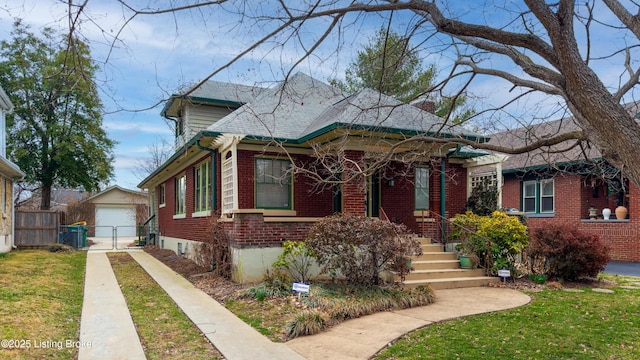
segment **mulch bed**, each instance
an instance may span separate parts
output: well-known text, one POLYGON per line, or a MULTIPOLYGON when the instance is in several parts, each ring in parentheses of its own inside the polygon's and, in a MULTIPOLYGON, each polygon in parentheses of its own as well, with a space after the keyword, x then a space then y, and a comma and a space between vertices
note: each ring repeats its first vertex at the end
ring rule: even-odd
POLYGON ((239 292, 247 287, 247 285, 241 284, 213 275, 208 269, 197 264, 193 261, 185 257, 179 256, 172 250, 162 249, 156 246, 144 246, 144 251, 148 253, 191 282, 198 288, 203 291, 222 304, 239 292))
MULTIPOLYGON (((187 258, 177 256, 174 251, 166 249, 162 249, 156 246, 145 246, 144 250, 193 283, 196 287, 200 289, 222 304, 247 287, 249 285, 243 284, 239 284, 223 278, 215 276, 206 269, 187 258)), ((546 288, 556 289, 585 287, 596 288, 604 288, 616 286, 614 282, 592 278, 586 278, 578 281, 568 282, 549 281, 544 284, 538 284, 532 281, 526 276, 518 278, 510 278, 503 282, 492 283, 488 286, 506 288, 510 288, 518 290, 536 292, 541 291, 546 288)))

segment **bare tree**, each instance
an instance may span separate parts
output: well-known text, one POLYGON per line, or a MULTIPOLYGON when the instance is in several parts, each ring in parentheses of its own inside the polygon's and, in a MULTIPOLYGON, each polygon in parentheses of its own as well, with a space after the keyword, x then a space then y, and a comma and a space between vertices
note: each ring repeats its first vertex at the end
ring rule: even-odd
MULTIPOLYGON (((491 144, 483 144, 466 139, 421 135, 405 139, 397 146, 420 146, 415 144, 456 142, 511 154, 552 147, 595 146, 607 161, 621 170, 636 186, 640 184, 640 127, 635 120, 636 107, 628 108, 625 104, 634 103, 640 76, 640 67, 635 60, 640 50, 640 22, 637 15, 640 9, 638 3, 615 0, 589 0, 579 3, 573 0, 561 0, 551 3, 540 0, 526 0, 521 3, 493 0, 463 4, 446 1, 409 0, 319 1, 256 3, 249 1, 208 1, 154 2, 147 6, 139 6, 127 0, 121 0, 126 25, 136 18, 160 14, 197 11, 201 13, 216 11, 232 13, 242 19, 234 25, 256 40, 236 53, 227 63, 211 73, 203 82, 244 58, 257 49, 284 50, 288 44, 304 49, 304 54, 290 65, 291 70, 306 61, 324 60, 338 52, 326 52, 326 47, 344 45, 344 34, 360 30, 363 22, 378 22, 376 28, 383 25, 396 28, 400 33, 417 37, 423 49, 431 53, 443 54, 442 59, 451 58, 449 75, 424 93, 454 89, 460 94, 472 94, 475 85, 487 77, 496 78, 491 98, 485 98, 483 110, 476 103, 477 119, 502 122, 512 126, 532 123, 561 114, 573 117, 579 126, 578 130, 536 139, 516 148, 491 144), (599 41, 607 38, 606 46, 593 46, 599 41), (500 96, 496 93, 499 88, 511 89, 500 96)), ((85 11, 84 5, 70 8, 77 14, 85 11)), ((114 44, 120 39, 116 33, 114 44)), ((180 26, 176 17, 176 29, 180 26)))
POLYGON ((156 138, 154 142, 147 146, 149 156, 144 158, 138 159, 137 164, 134 168, 134 172, 137 178, 141 180, 145 178, 167 161, 173 152, 174 149, 172 145, 165 139, 156 138))

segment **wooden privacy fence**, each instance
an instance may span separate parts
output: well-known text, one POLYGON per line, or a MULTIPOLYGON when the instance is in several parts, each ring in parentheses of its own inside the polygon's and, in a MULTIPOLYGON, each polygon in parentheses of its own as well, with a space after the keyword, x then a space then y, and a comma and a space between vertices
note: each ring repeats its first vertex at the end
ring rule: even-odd
POLYGON ((46 246, 50 244, 58 242, 58 226, 60 222, 62 214, 56 211, 34 210, 15 210, 15 245, 19 247, 39 247, 46 246))

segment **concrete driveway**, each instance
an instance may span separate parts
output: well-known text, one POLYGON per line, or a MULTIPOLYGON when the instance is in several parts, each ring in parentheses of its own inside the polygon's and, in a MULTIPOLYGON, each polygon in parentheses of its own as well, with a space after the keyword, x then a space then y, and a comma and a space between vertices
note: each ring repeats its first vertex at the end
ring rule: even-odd
POLYGON ((606 273, 622 275, 633 276, 640 276, 640 263, 636 262, 628 262, 610 261, 607 265, 604 271, 606 273))

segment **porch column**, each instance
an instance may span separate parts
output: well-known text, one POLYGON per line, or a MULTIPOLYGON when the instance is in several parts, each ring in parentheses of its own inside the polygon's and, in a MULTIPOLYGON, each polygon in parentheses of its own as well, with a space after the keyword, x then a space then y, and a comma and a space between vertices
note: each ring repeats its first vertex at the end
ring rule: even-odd
MULTIPOLYGON (((349 161, 344 163, 344 170, 342 174, 342 180, 345 181, 342 185, 343 209, 343 213, 348 214, 359 215, 366 216, 366 184, 364 175, 358 173, 357 165, 349 161)), ((344 156, 352 161, 359 162, 362 157, 362 153, 357 151, 348 150, 344 152, 344 156)))

